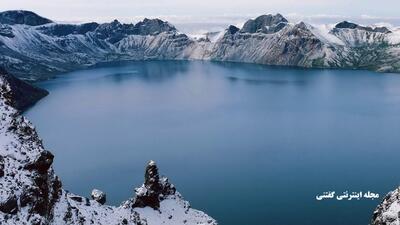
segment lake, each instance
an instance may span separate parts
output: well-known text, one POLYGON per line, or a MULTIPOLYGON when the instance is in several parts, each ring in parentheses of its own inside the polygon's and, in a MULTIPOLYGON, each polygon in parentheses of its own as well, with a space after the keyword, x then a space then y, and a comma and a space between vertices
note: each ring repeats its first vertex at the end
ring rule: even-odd
POLYGON ((149 61, 118 63, 59 75, 56 79, 36 84, 51 93, 24 114, 36 125, 46 148, 55 154, 54 168, 61 178, 65 189, 84 196, 90 196, 91 189, 96 188, 106 191, 108 204, 117 205, 133 195, 133 189, 143 183, 146 163, 151 159, 157 162, 161 173, 167 176, 194 208, 203 210, 224 225, 266 224, 279 225, 338 225, 367 224, 380 200, 365 199, 348 201, 326 200, 317 202, 316 197, 326 191, 372 191, 383 196, 400 184, 399 162, 400 152, 400 74, 383 74, 365 71, 304 69, 233 63, 170 61, 149 61))

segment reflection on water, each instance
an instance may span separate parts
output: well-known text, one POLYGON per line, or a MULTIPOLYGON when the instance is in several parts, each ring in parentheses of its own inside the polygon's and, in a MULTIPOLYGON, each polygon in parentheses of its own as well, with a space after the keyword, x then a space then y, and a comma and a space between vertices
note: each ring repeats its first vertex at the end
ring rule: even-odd
POLYGON ((133 188, 143 181, 144 166, 149 159, 157 160, 162 173, 168 175, 180 191, 192 204, 194 208, 204 209, 223 224, 235 225, 252 224, 339 224, 344 225, 367 224, 378 200, 342 201, 316 201, 314 196, 325 191, 369 190, 382 195, 397 186, 400 181, 398 170, 400 121, 400 76, 395 74, 379 74, 362 71, 312 70, 229 63, 169 61, 151 61, 114 64, 60 75, 57 79, 38 84, 50 91, 50 95, 25 114, 35 123, 47 148, 55 153, 55 168, 67 190, 89 197, 90 190, 96 187, 107 192, 109 203, 116 205, 133 194, 133 188))

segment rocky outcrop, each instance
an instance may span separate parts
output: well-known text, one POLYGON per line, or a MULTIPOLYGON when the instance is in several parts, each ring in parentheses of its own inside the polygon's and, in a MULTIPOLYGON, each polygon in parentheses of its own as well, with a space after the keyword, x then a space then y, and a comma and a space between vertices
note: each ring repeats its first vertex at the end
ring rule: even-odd
POLYGON ((103 205, 104 204, 106 203, 106 194, 103 192, 99 190, 95 189, 93 189, 91 193, 91 195, 92 199, 99 203, 103 205))
POLYGON ((17 197, 14 195, 10 195, 12 196, 8 196, 5 200, 4 198, 0 203, 0 211, 6 214, 16 214, 18 211, 18 206, 17 197))
POLYGON ((0 178, 4 176, 5 175, 4 168, 4 157, 2 156, 0 156, 0 178))
POLYGON ((12 33, 12 28, 8 25, 0 24, 0 36, 3 36, 9 38, 13 38, 14 36, 13 31, 12 33))
POLYGON ((73 24, 54 24, 46 26, 42 26, 37 29, 41 30, 44 33, 48 35, 53 36, 63 37, 69 35, 83 35, 89 32, 93 32, 100 25, 97 23, 93 22, 91 23, 86 23, 77 25, 73 24))
POLYGON ((134 26, 135 31, 134 34, 147 35, 156 35, 165 32, 175 32, 177 31, 175 27, 167 22, 163 21, 159 19, 148 19, 146 18, 142 21, 141 21, 134 26))
POLYGON ((371 225, 396 225, 400 224, 400 187, 395 190, 387 194, 384 198, 380 204, 376 209, 373 214, 373 219, 372 217, 371 225))
POLYGON ((40 174, 45 174, 48 170, 52 164, 53 162, 54 157, 53 154, 48 151, 42 151, 34 160, 33 162, 30 162, 25 165, 24 169, 26 169, 32 171, 36 171, 40 174))
POLYGON ((334 27, 337 29, 357 29, 366 31, 371 32, 387 33, 391 33, 391 32, 388 28, 384 27, 374 27, 376 28, 361 26, 357 24, 346 21, 342 21, 344 22, 339 23, 334 27))
POLYGON ((268 14, 270 15, 264 15, 260 16, 253 20, 253 19, 248 20, 240 31, 244 33, 264 33, 266 34, 275 33, 279 31, 285 27, 288 23, 288 19, 287 21, 281 14, 272 15, 268 14))
POLYGON ((45 89, 38 88, 18 79, 11 75, 6 71, 0 67, 0 76, 7 85, 2 87, 9 89, 2 90, 8 102, 6 103, 8 104, 16 109, 22 111, 26 109, 31 106, 44 97, 48 95, 48 93, 45 89))
POLYGON ((135 189, 136 197, 134 198, 132 206, 135 207, 146 207, 148 206, 152 208, 157 209, 160 207, 160 203, 166 196, 175 195, 176 191, 175 187, 170 183, 166 177, 160 178, 157 166, 154 161, 150 161, 147 166, 145 171, 145 180, 144 184, 140 187, 135 189))
POLYGON ((52 21, 46 18, 40 16, 34 13, 29 11, 19 10, 10 10, 12 11, 8 11, 0 12, 0 23, 5 24, 13 25, 16 24, 22 24, 32 26, 36 26, 46 24, 48 23, 52 23, 52 21))
POLYGON ((44 149, 42 142, 32 124, 12 106, 16 101, 10 91, 22 93, 21 98, 26 98, 31 93, 19 89, 27 87, 22 85, 11 86, 7 76, 0 76, 0 224, 14 225, 25 224, 40 225, 85 224, 121 224, 154 225, 165 224, 174 225, 185 224, 189 225, 206 224, 217 225, 216 221, 204 213, 192 208, 166 179, 159 176, 156 164, 151 161, 146 170, 145 181, 141 188, 147 190, 141 192, 118 207, 105 205, 106 197, 103 192, 96 190, 92 192, 92 200, 69 192, 63 189, 60 179, 56 176, 52 166, 54 156, 48 151, 44 149))

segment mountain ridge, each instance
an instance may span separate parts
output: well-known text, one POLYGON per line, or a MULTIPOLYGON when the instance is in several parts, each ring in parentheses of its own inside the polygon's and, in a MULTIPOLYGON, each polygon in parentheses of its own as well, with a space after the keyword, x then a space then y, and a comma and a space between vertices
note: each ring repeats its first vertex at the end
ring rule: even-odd
MULTIPOLYGON (((270 65, 293 66, 309 68, 325 68, 366 69, 381 72, 400 72, 400 31, 382 27, 366 27, 346 21, 339 23, 327 31, 303 22, 297 23, 291 23, 280 14, 267 14, 247 21, 242 28, 231 26, 210 38, 194 39, 187 35, 179 32, 174 26, 167 22, 157 19, 145 19, 135 24, 131 23, 125 24, 115 20, 109 23, 62 24, 53 22, 33 25, 0 23, 0 65, 20 78, 28 80, 48 79, 55 74, 82 68, 100 63, 129 60, 201 60, 224 61, 253 63, 270 65)), ((26 12, 29 16, 33 12, 26 12)))

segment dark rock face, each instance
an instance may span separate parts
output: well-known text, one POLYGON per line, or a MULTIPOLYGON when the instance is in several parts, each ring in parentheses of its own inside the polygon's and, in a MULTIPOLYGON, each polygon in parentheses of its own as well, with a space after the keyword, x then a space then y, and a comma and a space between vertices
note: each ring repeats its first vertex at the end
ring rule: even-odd
POLYGON ((167 22, 157 19, 149 19, 145 18, 144 20, 140 22, 135 25, 135 34, 144 35, 155 35, 164 32, 175 32, 176 28, 167 22))
POLYGON ((5 175, 4 168, 4 160, 3 156, 0 155, 0 178, 4 176, 5 175))
POLYGON ((4 36, 9 38, 13 38, 15 36, 12 31, 12 28, 10 26, 2 24, 0 24, 0 36, 4 36))
POLYGON ((17 196, 13 195, 11 196, 10 196, 6 199, 4 201, 0 202, 0 211, 7 214, 16 214, 18 210, 17 196))
POLYGON ((52 23, 52 21, 48 19, 42 17, 34 13, 29 11, 17 10, 13 10, 11 11, 5 11, 0 13, 0 23, 4 24, 8 24, 12 25, 17 24, 23 24, 32 26, 36 26, 45 24, 52 23))
POLYGON ((61 190, 61 181, 56 176, 56 179, 52 180, 49 179, 48 174, 33 174, 34 184, 33 186, 27 187, 23 190, 19 198, 20 206, 25 207, 29 206, 29 212, 38 214, 42 216, 46 216, 51 215, 51 211, 56 200, 59 198, 61 190))
POLYGON ((387 33, 393 33, 386 27, 376 27, 375 29, 374 27, 374 32, 387 33))
POLYGON ((150 161, 147 166, 145 172, 145 181, 144 183, 145 187, 149 189, 157 192, 160 191, 161 187, 159 180, 159 175, 157 166, 154 161, 150 161))
POLYGON ((344 21, 342 22, 337 24, 335 27, 336 28, 342 29, 343 28, 351 29, 355 29, 359 27, 359 25, 346 21, 344 21))
POLYGON ((25 169, 31 170, 35 170, 39 172, 41 174, 45 174, 52 164, 53 163, 54 155, 48 151, 42 151, 40 155, 34 162, 30 163, 25 166, 25 169))
POLYGON ((92 199, 98 202, 103 205, 104 204, 106 203, 106 194, 103 192, 99 190, 95 189, 93 191, 92 189, 91 195, 92 199))
POLYGON ((0 68, 0 77, 4 77, 10 88, 10 90, 2 90, 4 94, 9 101, 8 104, 13 107, 17 109, 22 111, 28 108, 34 104, 39 100, 44 97, 48 95, 47 91, 43 89, 35 87, 11 75, 7 72, 4 69, 0 68))
POLYGON ((156 35, 163 32, 175 32, 177 29, 168 23, 158 19, 144 19, 144 20, 134 25, 132 24, 121 24, 117 19, 112 22, 99 25, 94 31, 97 37, 103 40, 106 40, 113 44, 121 40, 129 35, 156 35))
POLYGON ((240 31, 244 33, 255 33, 259 32, 268 34, 270 33, 274 33, 279 31, 286 26, 288 22, 283 16, 279 14, 274 15, 268 14, 270 15, 263 15, 258 17, 254 20, 248 20, 240 31))
POLYGON ((122 24, 117 20, 112 21, 114 22, 108 23, 100 24, 95 30, 96 37, 103 40, 107 40, 109 42, 113 44, 119 41, 128 35, 134 34, 134 25, 132 24, 122 24))
POLYGON ((240 29, 235 26, 231 25, 230 25, 227 30, 227 31, 229 34, 233 34, 237 33, 240 29))
POLYGON ((290 30, 286 34, 287 36, 291 36, 291 39, 286 39, 282 42, 280 44, 278 52, 280 56, 279 58, 285 58, 286 56, 286 61, 295 62, 295 64, 301 63, 305 56, 310 52, 317 51, 322 48, 322 42, 312 34, 305 24, 302 22, 297 24, 290 30))
POLYGON ((391 32, 388 28, 384 27, 378 27, 374 28, 361 26, 357 24, 346 21, 342 21, 344 22, 339 23, 334 27, 337 29, 356 29, 363 30, 371 32, 387 33, 391 33, 391 32))
POLYGON ((95 30, 99 25, 99 24, 94 22, 92 23, 87 23, 78 25, 68 24, 55 24, 51 26, 43 26, 38 29, 42 31, 46 34, 60 37, 65 36, 72 34, 82 34, 82 35, 95 30))
POLYGON ((171 195, 175 194, 176 190, 174 186, 170 184, 167 178, 162 178, 160 179, 157 166, 154 161, 150 161, 146 168, 145 177, 145 181, 142 187, 135 189, 136 195, 133 203, 133 207, 146 207, 148 206, 157 209, 160 207, 160 201, 162 201, 164 196, 171 195))

